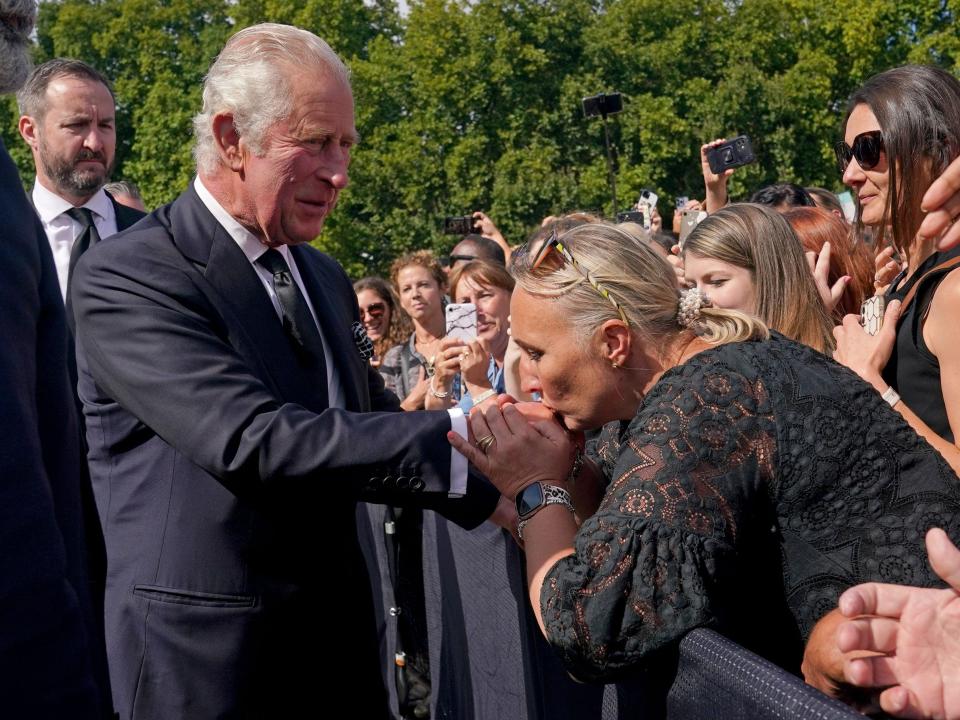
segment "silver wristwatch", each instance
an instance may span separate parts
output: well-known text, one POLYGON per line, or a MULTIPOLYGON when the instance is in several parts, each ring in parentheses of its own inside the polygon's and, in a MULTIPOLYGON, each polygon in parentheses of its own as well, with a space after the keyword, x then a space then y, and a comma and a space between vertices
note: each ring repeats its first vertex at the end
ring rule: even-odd
POLYGON ((560 504, 566 507, 571 513, 575 512, 569 492, 563 488, 541 482, 535 482, 527 487, 516 496, 516 505, 519 518, 518 529, 518 534, 521 540, 523 539, 523 530, 528 521, 543 507, 553 504, 560 504))

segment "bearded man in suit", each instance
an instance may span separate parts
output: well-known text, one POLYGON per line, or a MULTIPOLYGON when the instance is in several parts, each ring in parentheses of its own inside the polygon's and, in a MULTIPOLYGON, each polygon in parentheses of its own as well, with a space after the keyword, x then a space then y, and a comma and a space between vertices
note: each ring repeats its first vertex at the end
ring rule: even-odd
POLYGON ((77 266, 72 294, 77 320, 81 397, 85 404, 91 472, 107 546, 106 632, 114 699, 122 718, 294 717, 315 715, 344 703, 356 717, 387 717, 387 701, 380 674, 370 586, 356 534, 356 500, 434 508, 469 528, 492 515, 500 497, 484 480, 467 476, 466 460, 448 447, 446 432, 468 433, 459 411, 404 413, 369 363, 353 287, 337 262, 310 247, 348 181, 350 154, 357 137, 348 71, 329 46, 310 32, 283 25, 258 25, 233 35, 205 77, 202 112, 195 118, 197 178, 179 198, 127 231, 88 250, 77 266))
POLYGON ((68 280, 79 257, 91 243, 88 220, 92 220, 94 231, 92 243, 129 227, 146 214, 120 204, 102 189, 114 167, 116 142, 115 99, 107 79, 95 69, 82 61, 56 57, 35 68, 17 94, 20 118, 18 127, 34 158, 36 178, 31 198, 42 222, 53 252, 63 298, 68 298, 68 280))

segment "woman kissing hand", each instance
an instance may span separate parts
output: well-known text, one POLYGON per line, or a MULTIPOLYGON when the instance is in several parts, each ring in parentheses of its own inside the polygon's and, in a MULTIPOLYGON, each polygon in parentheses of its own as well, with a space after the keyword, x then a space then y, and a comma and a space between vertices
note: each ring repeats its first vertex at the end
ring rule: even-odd
POLYGON ((493 483, 502 494, 512 500, 524 488, 534 482, 547 481, 554 485, 564 481, 571 467, 575 451, 574 444, 563 427, 554 419, 538 419, 531 423, 513 404, 505 404, 502 409, 492 404, 482 412, 472 414, 469 421, 475 444, 471 444, 453 432, 447 433, 449 442, 493 483))

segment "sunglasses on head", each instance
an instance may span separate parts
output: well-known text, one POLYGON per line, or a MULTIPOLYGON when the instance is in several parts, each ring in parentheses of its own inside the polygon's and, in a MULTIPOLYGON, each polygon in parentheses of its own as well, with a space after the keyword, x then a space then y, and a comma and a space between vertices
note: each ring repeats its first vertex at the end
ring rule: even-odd
POLYGON ((851 159, 856 159, 859 166, 864 170, 871 170, 878 164, 885 149, 881 130, 863 132, 855 137, 852 146, 848 145, 843 141, 837 143, 834 148, 839 168, 841 173, 846 171, 851 159))
POLYGON ((467 262, 478 259, 478 256, 461 254, 453 254, 448 256, 441 256, 440 259, 441 266, 446 267, 450 267, 459 262, 467 262))
POLYGON ((575 259, 572 254, 560 241, 555 229, 549 237, 538 249, 530 264, 531 269, 536 269, 543 265, 546 259, 552 256, 567 262, 585 278, 598 294, 606 299, 617 311, 622 321, 629 328, 630 324, 625 313, 618 302, 612 297, 603 285, 598 282, 590 275, 589 271, 582 267, 575 259))

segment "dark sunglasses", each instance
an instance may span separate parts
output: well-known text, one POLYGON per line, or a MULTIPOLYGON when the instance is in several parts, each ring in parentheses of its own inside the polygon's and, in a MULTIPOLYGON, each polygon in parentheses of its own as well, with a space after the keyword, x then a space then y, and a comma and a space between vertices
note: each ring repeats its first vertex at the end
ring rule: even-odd
MULTIPOLYGON (((611 296, 604 286, 595 280, 586 269, 581 266, 575 259, 572 254, 560 241, 555 229, 546 241, 541 244, 530 263, 530 269, 538 269, 551 255, 567 262, 584 277, 597 293, 608 301, 617 311, 621 319, 628 328, 630 323, 620 304, 611 296), (551 251, 555 251, 554 255, 551 251)), ((528 254, 529 249, 526 245, 518 252, 522 255, 528 254)))
POLYGON ((450 267, 456 263, 461 261, 468 262, 477 259, 478 256, 457 254, 446 256, 441 256, 440 259, 441 266, 446 267, 450 267))
POLYGON ((373 303, 365 308, 360 307, 361 316, 369 315, 373 318, 377 318, 383 316, 386 310, 386 304, 382 302, 377 303, 373 303))
POLYGON ((834 150, 841 173, 845 172, 851 160, 856 159, 859 166, 864 170, 871 170, 878 164, 885 149, 882 132, 877 130, 862 133, 856 136, 852 146, 848 145, 843 141, 836 143, 834 150))

